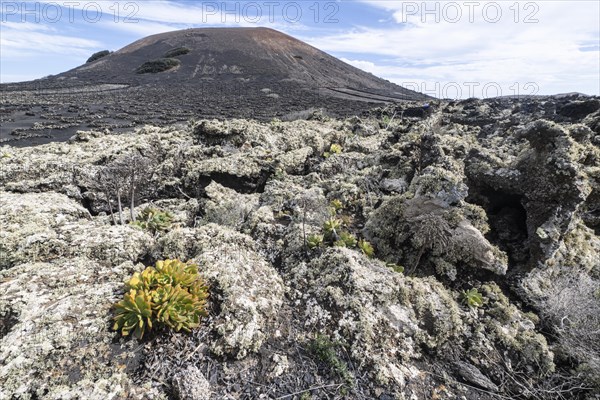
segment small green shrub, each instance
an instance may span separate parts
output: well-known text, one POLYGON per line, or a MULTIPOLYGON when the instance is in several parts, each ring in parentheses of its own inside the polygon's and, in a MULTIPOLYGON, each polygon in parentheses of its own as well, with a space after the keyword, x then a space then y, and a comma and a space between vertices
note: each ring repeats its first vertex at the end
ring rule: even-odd
POLYGON ((191 49, 184 47, 180 47, 169 50, 165 53, 164 57, 167 58, 178 57, 176 56, 184 55, 190 53, 191 49))
POLYGON ((479 307, 483 305, 483 298, 482 294, 478 292, 477 288, 473 288, 466 291, 461 292, 462 302, 470 307, 475 308, 479 307))
POLYGON ((86 63, 90 63, 95 61, 108 55, 112 53, 112 52, 108 50, 104 50, 95 53, 91 56, 90 56, 86 62, 86 63))
POLYGON ((398 273, 404 273, 405 269, 403 266, 398 265, 394 263, 386 263, 386 266, 394 271, 398 273))
POLYGON ((322 247, 324 240, 324 236, 319 234, 312 234, 307 237, 307 244, 310 249, 314 249, 317 248, 322 247))
POLYGON ((358 243, 359 248, 363 253, 365 255, 368 257, 372 257, 374 254, 374 249, 370 242, 364 240, 360 240, 358 243))
POLYGON ((325 364, 335 373, 345 381, 348 386, 353 386, 354 382, 352 375, 349 372, 346 363, 338 357, 335 350, 336 344, 328 337, 324 335, 318 335, 310 344, 309 349, 319 360, 325 364))
POLYGON ((138 74, 153 73, 157 73, 166 71, 180 65, 180 60, 173 58, 162 58, 155 60, 146 62, 136 69, 136 73, 138 74))
POLYGON ((335 244, 333 245, 340 247, 345 247, 352 248, 356 246, 357 245, 357 241, 355 237, 350 233, 346 231, 342 231, 339 235, 339 239, 333 243, 335 244))
POLYGON ((342 153, 343 149, 341 145, 336 143, 335 143, 331 145, 329 151, 324 153, 323 155, 325 158, 329 158, 330 156, 334 154, 338 154, 342 153))
POLYGON ((132 332, 137 338, 141 339, 146 331, 150 330, 155 326, 163 326, 171 328, 177 331, 183 330, 188 332, 199 325, 201 318, 208 316, 205 308, 208 295, 208 287, 199 275, 197 265, 174 260, 165 260, 156 262, 155 267, 148 267, 143 272, 134 274, 127 284, 129 292, 124 295, 124 299, 115 305, 114 330, 120 330, 123 336, 127 336, 132 332))
POLYGON ((169 230, 172 224, 173 219, 173 215, 167 211, 163 211, 152 207, 147 207, 137 216, 136 221, 132 222, 131 224, 145 230, 149 230, 154 233, 159 232, 163 232, 169 230))
POLYGON ((337 199, 330 201, 330 206, 336 213, 342 210, 343 209, 343 205, 341 201, 337 199))

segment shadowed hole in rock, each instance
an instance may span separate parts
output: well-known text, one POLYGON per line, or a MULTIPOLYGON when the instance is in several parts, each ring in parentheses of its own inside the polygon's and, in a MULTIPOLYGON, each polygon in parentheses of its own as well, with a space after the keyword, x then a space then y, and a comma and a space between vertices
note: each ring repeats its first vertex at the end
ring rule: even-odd
POLYGON ((589 196, 586 202, 586 206, 582 210, 582 219, 586 226, 594 230, 596 235, 600 236, 600 191, 594 190, 589 196))
MULTIPOLYGON (((213 172, 208 175, 200 177, 197 182, 199 184, 195 189, 197 197, 205 197, 204 189, 213 181, 227 188, 232 189, 241 194, 247 194, 260 193, 264 192, 265 187, 268 180, 273 173, 273 168, 263 168, 259 176, 255 177, 243 176, 238 176, 226 173, 218 172, 213 172)), ((192 193, 195 188, 189 188, 192 193)))
MULTIPOLYGON (((87 196, 83 196, 80 200, 80 204, 93 216, 97 216, 99 212, 95 209, 94 205, 94 201, 89 197, 87 196)), ((88 189, 82 186, 79 186, 80 193, 84 193, 88 192, 88 189)))
POLYGON ((4 337, 18 322, 18 316, 16 312, 9 308, 9 309, 5 311, 4 315, 0 316, 0 339, 4 337))
POLYGON ((516 272, 513 267, 525 267, 528 263, 530 256, 528 245, 527 214, 525 209, 522 204, 522 196, 486 188, 481 190, 474 189, 467 200, 484 208, 488 217, 488 222, 491 230, 485 235, 488 240, 497 246, 508 254, 509 260, 510 270, 516 272))
POLYGON ((28 398, 32 400, 38 400, 45 397, 44 396, 50 391, 47 389, 41 389, 37 390, 31 389, 28 393, 24 393, 30 397, 25 397, 23 398, 28 398))
MULTIPOLYGON (((159 259, 155 257, 151 254, 147 253, 137 259, 135 263, 140 263, 147 267, 152 266, 154 266, 159 259)), ((186 260, 181 260, 184 261, 188 261, 186 260)))

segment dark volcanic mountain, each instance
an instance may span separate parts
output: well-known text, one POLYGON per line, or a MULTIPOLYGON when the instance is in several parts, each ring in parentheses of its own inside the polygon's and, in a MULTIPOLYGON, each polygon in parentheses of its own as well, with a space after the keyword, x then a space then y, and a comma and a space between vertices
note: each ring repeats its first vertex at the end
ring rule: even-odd
POLYGON ((49 129, 62 131, 66 128, 104 127, 113 128, 127 127, 133 124, 175 122, 194 117, 250 117, 261 119, 280 117, 314 108, 323 108, 334 115, 346 115, 358 113, 379 103, 425 99, 425 95, 408 90, 351 66, 307 44, 275 30, 264 28, 204 28, 178 31, 149 36, 108 55, 64 73, 36 81, 2 85, 3 93, 12 107, 3 110, 3 126, 2 138, 5 142, 15 130, 17 135, 31 136, 31 128, 39 128, 47 134, 49 129), (172 68, 161 72, 153 71, 155 60, 172 68), (151 73, 138 73, 145 62, 151 73), (43 122, 35 117, 44 115, 43 122))
POLYGON ((206 28, 171 32, 150 36, 135 42, 108 56, 60 75, 56 78, 76 79, 88 83, 120 83, 136 85, 164 85, 167 90, 173 86, 195 89, 209 82, 234 83, 241 90, 264 89, 274 85, 281 90, 281 95, 298 90, 309 92, 319 89, 329 90, 326 95, 335 95, 331 91, 347 92, 356 100, 412 100, 425 97, 420 94, 410 91, 351 66, 303 42, 277 31, 266 28, 206 28), (168 73, 150 74, 136 74, 136 69, 145 62, 165 57, 169 52, 179 48, 189 52, 172 58, 180 59, 181 65, 168 73))

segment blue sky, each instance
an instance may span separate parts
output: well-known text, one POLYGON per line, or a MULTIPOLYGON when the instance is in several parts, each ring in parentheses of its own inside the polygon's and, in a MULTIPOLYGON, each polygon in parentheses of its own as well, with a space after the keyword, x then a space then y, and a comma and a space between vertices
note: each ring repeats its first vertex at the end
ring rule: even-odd
POLYGON ((94 52, 105 49, 116 50, 146 35, 173 30, 196 27, 266 26, 283 31, 367 71, 409 88, 439 97, 458 98, 519 94, 547 94, 573 92, 600 95, 600 1, 398 1, 394 0, 280 1, 183 1, 179 0, 135 1, 102 1, 70 0, 27 2, 1 0, 0 81, 5 82, 28 80, 62 72, 82 64, 94 52))

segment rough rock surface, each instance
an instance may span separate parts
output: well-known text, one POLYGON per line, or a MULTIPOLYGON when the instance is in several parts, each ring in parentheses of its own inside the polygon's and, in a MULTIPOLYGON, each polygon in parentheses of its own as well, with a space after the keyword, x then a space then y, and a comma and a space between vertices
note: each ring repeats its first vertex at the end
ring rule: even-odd
POLYGON ((431 116, 410 102, 350 118, 266 123, 242 120, 208 120, 160 128, 148 126, 116 136, 94 131, 80 132, 72 141, 27 148, 2 147, 0 162, 0 399, 247 398, 451 399, 456 398, 585 399, 600 395, 600 212, 600 113, 597 99, 571 98, 473 100, 434 103, 431 116), (112 305, 122 297, 128 276, 165 257, 196 261, 210 286, 209 316, 191 333, 156 330, 140 341, 112 332, 112 305), (168 229, 146 230, 128 224, 131 214, 139 215, 147 205, 170 212, 174 219, 168 229), (124 225, 119 224, 116 190, 128 170, 123 160, 144 165, 131 211, 129 193, 121 193, 124 225), (371 242, 374 254, 353 245, 353 239, 371 242), (333 234, 324 228, 333 221, 337 224, 333 234))
POLYGON ((210 384, 203 375, 201 371, 197 367, 190 365, 187 369, 176 374, 173 378, 173 390, 176 396, 181 400, 209 400, 211 395, 210 384))

